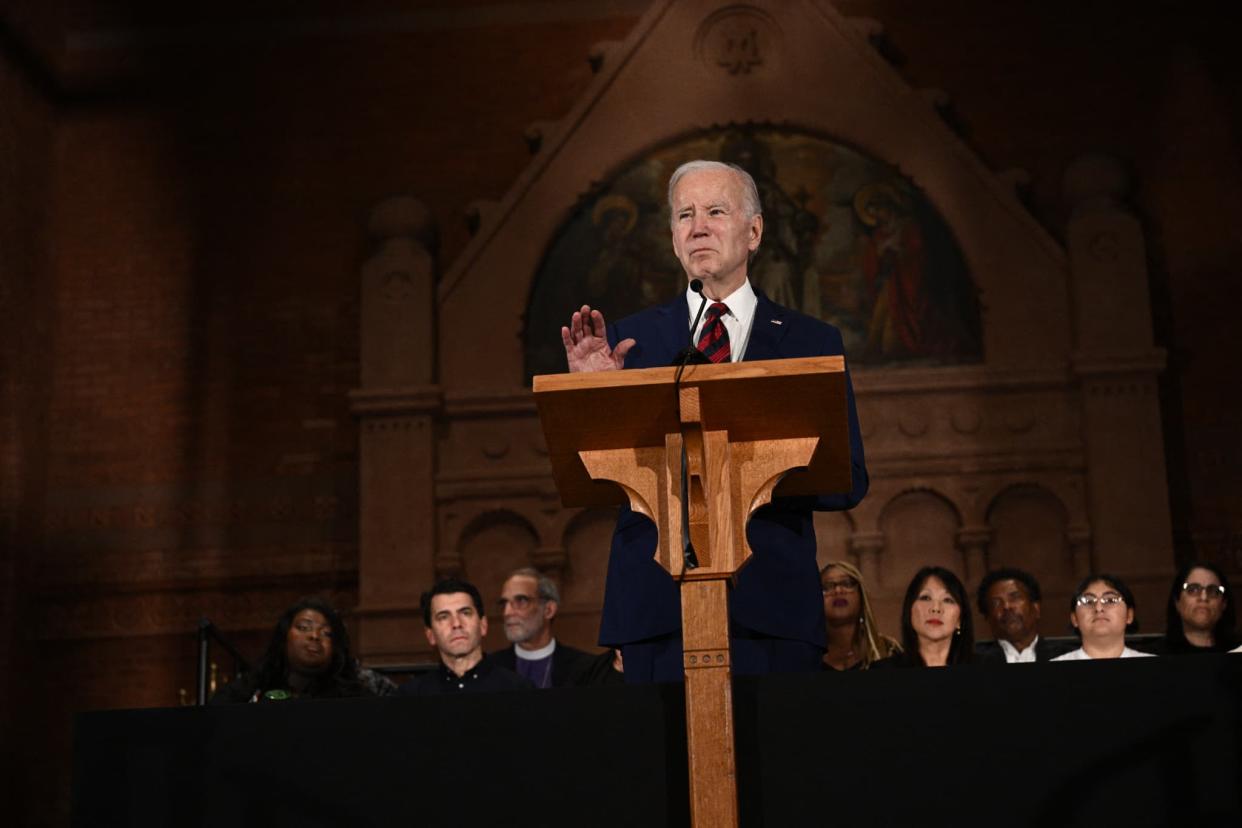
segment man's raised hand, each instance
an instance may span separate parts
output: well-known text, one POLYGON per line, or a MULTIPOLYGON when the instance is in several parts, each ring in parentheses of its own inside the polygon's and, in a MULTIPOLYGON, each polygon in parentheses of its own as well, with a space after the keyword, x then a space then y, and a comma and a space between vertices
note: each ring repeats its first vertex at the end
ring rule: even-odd
POLYGON ((583 305, 581 309, 573 314, 569 326, 560 328, 570 372, 585 372, 622 369, 627 352, 637 343, 630 337, 618 343, 615 349, 608 345, 604 317, 600 311, 591 309, 588 305, 583 305))

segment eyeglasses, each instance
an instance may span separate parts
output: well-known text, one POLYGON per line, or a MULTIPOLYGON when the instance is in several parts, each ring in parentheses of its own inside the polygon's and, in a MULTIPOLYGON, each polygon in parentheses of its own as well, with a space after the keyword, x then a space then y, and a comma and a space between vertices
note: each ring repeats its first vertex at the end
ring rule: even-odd
POLYGON ((1187 582, 1182 584, 1181 590, 1194 597, 1198 597, 1202 594, 1208 599, 1219 598, 1223 598, 1225 593, 1225 589, 1223 585, 1217 584, 1211 584, 1205 585, 1194 582, 1187 582))
POLYGON ((517 611, 525 611, 536 599, 526 595, 519 594, 509 598, 500 598, 497 602, 498 608, 503 612, 510 603, 517 611))
POLYGON ((846 592, 854 592, 858 590, 859 586, 859 582, 850 576, 842 580, 830 581, 823 582, 823 593, 826 594, 839 590, 846 592))
POLYGON ((1081 607, 1090 607, 1094 608, 1098 605, 1103 608, 1107 608, 1119 604, 1124 604, 1125 600, 1120 594, 1114 593, 1107 593, 1099 597, 1089 593, 1078 596, 1075 602, 1076 606, 1081 607))

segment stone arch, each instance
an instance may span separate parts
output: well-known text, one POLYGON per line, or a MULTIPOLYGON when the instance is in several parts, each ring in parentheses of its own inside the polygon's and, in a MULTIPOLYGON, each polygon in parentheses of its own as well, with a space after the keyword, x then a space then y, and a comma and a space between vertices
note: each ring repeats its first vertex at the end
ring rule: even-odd
POLYGON ((994 496, 987 507, 986 522, 993 532, 988 555, 989 568, 1012 566, 1029 570, 1043 581, 1047 579, 1073 580, 1074 573, 1067 534, 1070 511, 1055 493, 1037 483, 1023 482, 1008 486, 994 496))
POLYGON ((957 542, 957 534, 962 524, 960 511, 950 499, 931 487, 905 489, 886 503, 879 520, 879 527, 884 539, 884 545, 879 564, 879 585, 884 592, 902 594, 909 580, 918 569, 927 565, 941 565, 963 576, 964 566, 957 542))
POLYGON ((1071 531, 1071 511, 1058 495, 1044 486, 1030 481, 1014 484, 998 492, 988 505, 987 522, 992 532, 988 558, 990 569, 1009 566, 1027 570, 1039 581, 1042 593, 1041 635, 1064 635, 1067 631, 1067 606, 1081 569, 1089 567, 1084 550, 1079 549, 1071 531))
MULTIPOLYGON (((455 548, 456 573, 439 570, 438 575, 458 574, 476 585, 482 594, 490 612, 504 580, 513 569, 531 565, 538 543, 538 534, 532 523, 519 513, 506 509, 494 509, 482 512, 469 521, 463 529, 455 548)), ((442 562, 438 569, 446 568, 442 562)))
POLYGON ((573 517, 565 527, 562 543, 565 553, 566 563, 562 587, 563 604, 566 608, 583 607, 597 607, 602 599, 609 551, 613 529, 616 522, 616 510, 610 508, 585 509, 573 517))
POLYGON ((616 515, 615 508, 595 508, 578 511, 565 525, 561 540, 564 564, 560 578, 562 598, 556 629, 557 638, 580 648, 590 650, 595 647, 598 634, 598 613, 604 591, 609 551, 616 515))
POLYGON ((681 163, 699 157, 744 164, 755 178, 763 208, 765 238, 749 264, 750 282, 779 304, 835 324, 854 365, 909 362, 943 364, 974 363, 982 360, 978 290, 968 271, 960 245, 930 196, 898 168, 811 125, 751 123, 722 125, 680 134, 624 162, 580 196, 552 237, 533 277, 524 315, 523 341, 527 376, 563 371, 564 355, 559 328, 585 295, 614 318, 627 316, 653 304, 667 302, 685 290, 685 275, 671 249, 666 198, 668 177, 681 163), (865 287, 876 278, 879 257, 905 255, 892 252, 903 244, 912 251, 895 266, 904 271, 936 273, 935 287, 927 287, 924 303, 900 335, 882 319, 876 294, 865 287))
POLYGON ((848 512, 837 511, 835 512, 815 512, 813 517, 817 544, 817 567, 822 568, 829 560, 846 560, 858 564, 858 555, 852 547, 852 541, 855 529, 853 518, 848 512))

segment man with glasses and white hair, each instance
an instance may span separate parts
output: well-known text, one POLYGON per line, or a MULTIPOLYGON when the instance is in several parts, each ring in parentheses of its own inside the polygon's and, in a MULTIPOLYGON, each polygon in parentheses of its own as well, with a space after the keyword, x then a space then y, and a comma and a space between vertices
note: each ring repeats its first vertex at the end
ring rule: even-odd
POLYGON ((559 608, 560 598, 557 586, 550 578, 533 568, 526 567, 515 570, 504 583, 498 604, 504 621, 505 636, 511 643, 510 647, 492 655, 496 663, 523 676, 540 689, 587 684, 597 657, 556 641, 551 627, 559 608))
MULTIPOLYGON (((721 363, 844 354, 841 333, 829 324, 775 304, 751 285, 747 268, 763 237, 762 205, 753 177, 736 165, 698 159, 679 166, 670 177, 668 195, 673 248, 690 284, 675 300, 608 325, 600 311, 584 304, 561 331, 570 372, 669 366, 692 341, 711 362, 721 363), (698 281, 709 308, 692 331, 701 298, 692 288, 698 281)), ((730 594, 731 666, 735 674, 820 670, 825 644, 824 618, 811 510, 851 509, 866 494, 868 482, 852 388, 846 376, 852 483, 849 493, 803 498, 778 498, 754 513, 746 531, 754 556, 738 574, 730 594)), ((651 520, 623 505, 614 533, 609 560, 599 644, 621 649, 627 682, 676 681, 683 679, 680 600, 677 584, 654 560, 658 531, 651 520)))

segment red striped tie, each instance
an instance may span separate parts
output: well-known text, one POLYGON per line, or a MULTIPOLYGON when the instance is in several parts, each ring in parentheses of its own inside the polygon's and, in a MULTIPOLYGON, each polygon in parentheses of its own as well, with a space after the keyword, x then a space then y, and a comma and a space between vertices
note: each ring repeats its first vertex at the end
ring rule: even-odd
POLYGON ((705 321, 697 345, 698 349, 713 363, 721 363, 730 361, 731 352, 728 334, 723 323, 722 316, 730 311, 724 303, 716 302, 708 308, 705 321))

